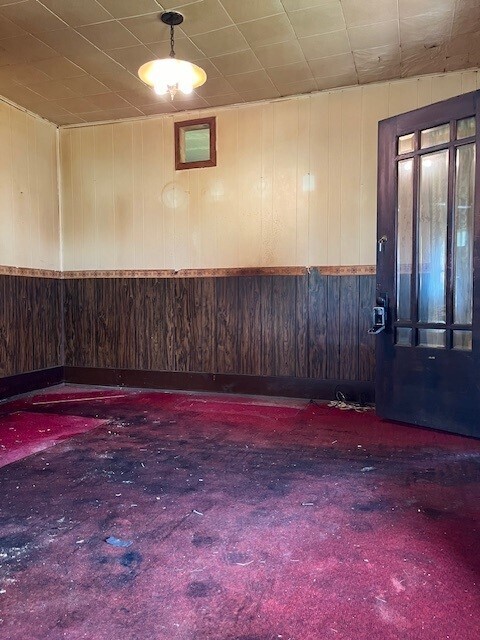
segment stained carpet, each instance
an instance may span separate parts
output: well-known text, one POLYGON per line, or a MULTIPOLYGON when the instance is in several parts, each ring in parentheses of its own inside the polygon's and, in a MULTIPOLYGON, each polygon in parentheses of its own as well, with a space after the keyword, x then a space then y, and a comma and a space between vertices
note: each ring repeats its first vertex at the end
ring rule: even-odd
POLYGON ((0 406, 1 455, 5 464, 0 470, 0 638, 11 640, 114 640, 364 640, 473 640, 479 637, 480 442, 458 436, 384 422, 370 413, 358 414, 300 401, 272 401, 239 397, 61 387, 53 391, 0 406), (25 446, 30 432, 37 448, 39 436, 47 434, 46 448, 32 455, 25 446), (21 433, 20 444, 10 434, 12 425, 21 433))

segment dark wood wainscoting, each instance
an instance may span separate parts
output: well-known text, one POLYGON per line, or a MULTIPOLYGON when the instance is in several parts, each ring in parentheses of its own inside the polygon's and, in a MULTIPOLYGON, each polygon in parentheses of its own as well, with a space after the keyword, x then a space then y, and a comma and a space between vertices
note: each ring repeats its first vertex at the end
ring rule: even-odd
POLYGON ((63 364, 62 337, 63 314, 62 305, 62 293, 64 282, 56 278, 32 277, 8 275, 0 275, 0 378, 8 377, 23 373, 57 367, 63 364))
POLYGON ((322 275, 316 269, 302 276, 259 276, 176 278, 83 278, 65 280, 65 364, 69 367, 146 371, 187 372, 345 381, 371 382, 374 378, 374 339, 366 334, 375 294, 375 275, 322 275))

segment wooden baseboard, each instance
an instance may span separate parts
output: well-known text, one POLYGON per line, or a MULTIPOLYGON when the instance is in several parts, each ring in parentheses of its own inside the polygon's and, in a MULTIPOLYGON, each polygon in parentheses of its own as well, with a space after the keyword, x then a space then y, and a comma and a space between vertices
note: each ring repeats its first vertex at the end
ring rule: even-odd
POLYGON ((119 386, 139 388, 202 391, 221 393, 232 393, 319 399, 328 400, 334 399, 337 391, 341 391, 348 400, 369 403, 374 401, 374 382, 338 380, 323 380, 289 377, 257 376, 245 375, 136 370, 126 369, 75 367, 66 366, 65 371, 65 382, 69 383, 108 386, 119 386))
POLYGON ((64 380, 64 366, 60 366, 34 371, 16 375, 0 378, 0 400, 6 399, 14 396, 49 387, 57 384, 61 384, 64 380))
POLYGON ((75 384, 194 391, 307 398, 327 400, 334 399, 337 391, 342 392, 348 400, 370 403, 374 401, 374 382, 339 380, 326 380, 306 378, 199 373, 80 367, 64 367, 60 366, 1 378, 0 382, 0 400, 48 387, 65 382, 75 384))

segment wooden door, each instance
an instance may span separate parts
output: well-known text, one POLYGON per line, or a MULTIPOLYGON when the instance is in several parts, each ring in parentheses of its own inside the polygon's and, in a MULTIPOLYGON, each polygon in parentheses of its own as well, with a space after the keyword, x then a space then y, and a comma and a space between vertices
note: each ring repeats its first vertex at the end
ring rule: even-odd
POLYGON ((386 327, 377 337, 377 370, 376 393, 377 411, 381 417, 480 437, 480 289, 479 163, 475 163, 480 93, 477 91, 382 121, 379 128, 378 240, 377 251, 377 296, 388 299, 386 327))

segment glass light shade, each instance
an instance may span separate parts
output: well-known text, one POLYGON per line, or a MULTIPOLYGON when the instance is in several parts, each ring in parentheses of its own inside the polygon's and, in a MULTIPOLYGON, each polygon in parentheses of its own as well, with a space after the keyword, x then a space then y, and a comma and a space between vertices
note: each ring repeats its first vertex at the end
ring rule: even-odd
POLYGON ((137 72, 141 80, 153 88, 158 95, 163 95, 170 91, 172 99, 178 90, 186 94, 192 93, 193 89, 204 84, 207 78, 205 71, 196 65, 187 61, 177 59, 173 57, 168 58, 153 60, 141 66, 137 72))

